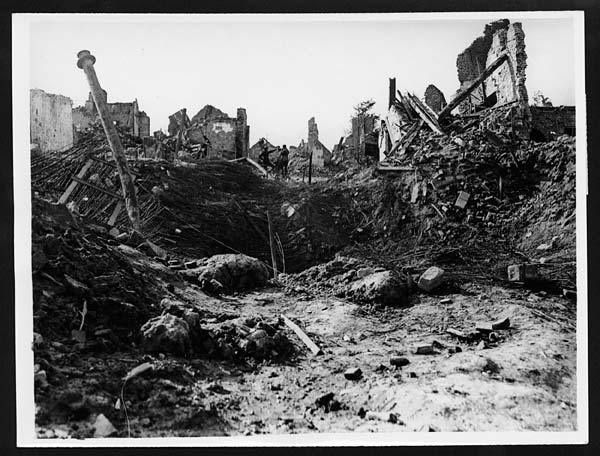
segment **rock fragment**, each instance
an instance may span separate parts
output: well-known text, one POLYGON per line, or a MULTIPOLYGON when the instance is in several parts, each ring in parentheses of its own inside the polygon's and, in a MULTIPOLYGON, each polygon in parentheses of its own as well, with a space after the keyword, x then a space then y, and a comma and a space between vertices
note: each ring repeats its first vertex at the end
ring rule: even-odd
POLYGON ((344 377, 349 380, 359 380, 362 376, 362 372, 360 368, 354 367, 356 368, 351 368, 347 369, 344 373, 344 377))
POLYGON ((111 435, 117 431, 113 424, 108 420, 104 414, 99 414, 93 424, 94 432, 94 437, 100 438, 103 437, 107 437, 111 435))
POLYGON ((142 346, 146 351, 151 353, 168 352, 178 355, 183 355, 191 348, 190 331, 188 323, 183 319, 167 313, 151 319, 144 324, 141 329, 142 337, 142 346))
POLYGON ((379 303, 388 306, 403 306, 408 304, 408 290, 405 278, 401 278, 398 274, 392 271, 381 271, 368 275, 357 281, 351 284, 350 288, 347 294, 350 298, 361 303, 379 303))
POLYGON ((437 266, 432 266, 423 273, 420 277, 417 284, 419 288, 427 292, 431 292, 436 288, 443 283, 445 271, 437 266))

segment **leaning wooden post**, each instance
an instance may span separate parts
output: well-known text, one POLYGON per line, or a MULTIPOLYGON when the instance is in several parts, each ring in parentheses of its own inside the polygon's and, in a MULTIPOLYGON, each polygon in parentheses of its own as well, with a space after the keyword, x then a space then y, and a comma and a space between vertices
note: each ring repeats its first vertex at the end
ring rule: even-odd
POLYGON ((114 156, 117 169, 120 179, 127 212, 133 228, 136 231, 140 232, 140 216, 135 187, 117 131, 111 119, 101 86, 100 85, 94 69, 95 57, 87 50, 82 50, 77 55, 78 59, 77 66, 85 72, 97 110, 109 144, 114 156))
POLYGON ((275 244, 273 235, 272 230, 271 220, 269 211, 266 212, 267 217, 269 236, 269 240, 271 256, 272 264, 274 279, 277 279, 278 275, 277 265, 276 261, 275 252, 275 244))

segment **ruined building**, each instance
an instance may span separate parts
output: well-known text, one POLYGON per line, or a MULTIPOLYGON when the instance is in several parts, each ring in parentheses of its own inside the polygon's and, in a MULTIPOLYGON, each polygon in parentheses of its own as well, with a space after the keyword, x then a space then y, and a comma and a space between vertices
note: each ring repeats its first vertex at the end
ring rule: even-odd
POLYGON ((30 142, 36 145, 43 152, 65 150, 71 147, 73 142, 72 101, 70 98, 60 95, 50 94, 38 89, 32 89, 30 92, 30 142))
MULTIPOLYGON (((151 135, 150 130, 150 119, 145 112, 139 110, 137 99, 132 102, 123 102, 107 103, 112 120, 119 127, 131 134, 143 138, 151 135)), ((98 114, 91 93, 90 94, 84 106, 74 108, 72 112, 73 124, 76 131, 80 131, 87 128, 98 120, 98 114)), ((104 90, 104 101, 107 102, 107 94, 104 90)))
MULTIPOLYGON (((482 36, 478 37, 462 52, 457 56, 456 65, 460 87, 448 104, 443 93, 433 85, 428 86, 424 95, 424 103, 412 93, 402 94, 396 91, 395 77, 390 79, 389 94, 389 109, 380 126, 379 143, 379 160, 384 161, 387 156, 404 154, 416 136, 421 127, 412 122, 419 117, 423 125, 439 134, 444 134, 443 130, 453 112, 461 116, 477 117, 485 109, 502 110, 507 123, 500 127, 515 138, 542 141, 550 140, 561 134, 575 135, 575 107, 530 106, 526 85, 527 55, 525 49, 525 36, 521 24, 502 19, 486 25, 482 36), (407 129, 406 125, 416 125, 413 129, 407 129)), ((488 129, 494 129, 491 124, 488 129)))
POLYGON ((206 105, 190 120, 184 108, 169 117, 168 134, 175 137, 181 129, 184 137, 183 141, 193 145, 208 142, 208 156, 229 159, 244 157, 248 155, 249 143, 249 127, 247 123, 247 114, 244 108, 237 108, 237 117, 233 118, 227 114, 211 105, 206 105))
POLYGON ((311 117, 308 122, 308 134, 307 149, 309 154, 312 154, 312 164, 313 166, 322 168, 329 164, 331 160, 331 153, 318 139, 319 134, 317 125, 314 117, 311 117))
POLYGON ((518 101, 522 108, 526 109, 528 105, 528 98, 525 82, 526 77, 525 73, 527 56, 525 50, 525 36, 520 23, 510 23, 506 18, 486 25, 482 36, 475 39, 470 46, 457 56, 457 73, 460 84, 459 93, 475 81, 484 71, 490 65, 504 53, 508 54, 508 59, 479 85, 459 106, 459 111, 464 114, 474 111, 482 107, 489 107, 514 101, 518 101))

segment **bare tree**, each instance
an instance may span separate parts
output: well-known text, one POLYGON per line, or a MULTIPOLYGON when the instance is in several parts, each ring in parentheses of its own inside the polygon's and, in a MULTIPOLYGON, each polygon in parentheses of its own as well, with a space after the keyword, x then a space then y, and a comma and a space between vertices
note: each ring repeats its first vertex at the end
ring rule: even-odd
POLYGON ((540 90, 536 90, 534 94, 533 100, 534 106, 543 107, 552 107, 553 105, 550 99, 543 94, 540 90))

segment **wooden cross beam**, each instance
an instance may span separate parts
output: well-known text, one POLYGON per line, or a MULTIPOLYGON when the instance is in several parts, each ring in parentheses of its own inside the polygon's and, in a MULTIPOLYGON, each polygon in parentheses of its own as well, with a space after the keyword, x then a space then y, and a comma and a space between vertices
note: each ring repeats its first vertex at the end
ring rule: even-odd
POLYGON ((508 53, 504 53, 493 62, 483 71, 479 77, 475 80, 464 90, 453 99, 438 115, 438 119, 441 119, 447 116, 481 84, 486 79, 508 59, 508 53))

